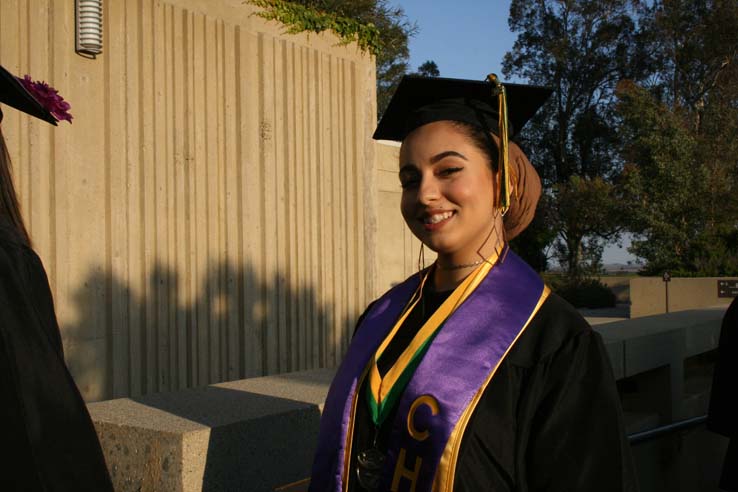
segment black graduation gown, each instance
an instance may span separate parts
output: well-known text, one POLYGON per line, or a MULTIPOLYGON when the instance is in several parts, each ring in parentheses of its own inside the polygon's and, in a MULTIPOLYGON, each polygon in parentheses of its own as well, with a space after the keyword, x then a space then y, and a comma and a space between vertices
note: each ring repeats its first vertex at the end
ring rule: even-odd
POLYGON ((0 460, 0 491, 112 491, 112 486, 97 436, 83 400, 64 362, 61 339, 55 315, 51 293, 42 263, 33 250, 23 244, 10 226, 0 220, 0 400, 0 422, 3 427, 2 438, 3 456, 0 460))
POLYGON ((722 322, 718 351, 718 359, 714 372, 710 400, 707 425, 709 429, 730 439, 724 463, 720 484, 721 488, 728 491, 738 491, 738 399, 736 392, 738 373, 738 298, 735 298, 727 309, 722 322))
MULTIPOLYGON (((506 357, 486 390, 473 414, 463 437, 455 474, 454 490, 507 492, 550 491, 622 492, 638 490, 630 447, 625 434, 621 406, 609 360, 601 339, 575 309, 556 294, 551 294, 506 357)), ((365 401, 363 384, 356 413, 349 491, 359 491, 355 476, 356 453, 370 447, 374 432, 365 401)), ((390 415, 379 434, 379 447, 384 448, 394 416, 390 415)), ((412 333, 402 338, 412 339, 412 333)))

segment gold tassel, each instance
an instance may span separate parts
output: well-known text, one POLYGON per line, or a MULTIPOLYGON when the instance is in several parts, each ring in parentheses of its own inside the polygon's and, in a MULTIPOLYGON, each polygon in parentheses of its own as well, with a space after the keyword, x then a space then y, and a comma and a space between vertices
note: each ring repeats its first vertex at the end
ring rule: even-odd
POLYGON ((508 123, 507 110, 506 91, 496 74, 489 74, 486 79, 494 86, 493 91, 493 95, 498 96, 498 109, 499 119, 498 124, 499 142, 499 169, 497 181, 497 202, 500 206, 501 211, 504 216, 510 206, 510 174, 509 163, 508 140, 508 123))

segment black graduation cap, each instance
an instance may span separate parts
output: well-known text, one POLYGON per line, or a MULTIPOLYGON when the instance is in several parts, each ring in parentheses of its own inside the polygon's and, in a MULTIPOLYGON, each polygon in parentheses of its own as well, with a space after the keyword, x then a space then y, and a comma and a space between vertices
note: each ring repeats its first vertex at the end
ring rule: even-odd
MULTIPOLYGON (((56 118, 38 101, 30 94, 15 76, 0 65, 0 103, 6 104, 30 115, 38 118, 56 126, 57 122, 56 118)), ((0 122, 2 119, 2 112, 0 109, 0 122)))
MULTIPOLYGON (((411 75, 405 75, 401 81, 381 119, 373 136, 377 140, 402 141, 409 132, 418 127, 431 122, 443 120, 462 121, 497 133, 499 119, 497 86, 488 80, 481 81, 446 78, 433 78, 411 75)), ((508 136, 513 137, 537 111, 553 92, 550 88, 539 86, 515 84, 504 84, 507 102, 508 126, 508 136)))

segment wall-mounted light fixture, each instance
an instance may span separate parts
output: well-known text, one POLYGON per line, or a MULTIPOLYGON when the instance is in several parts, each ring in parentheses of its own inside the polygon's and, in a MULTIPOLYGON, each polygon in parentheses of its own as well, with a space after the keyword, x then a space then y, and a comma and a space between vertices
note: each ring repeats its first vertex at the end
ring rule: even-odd
POLYGON ((102 52, 103 44, 103 11, 102 0, 75 0, 76 30, 76 52, 93 58, 102 52))

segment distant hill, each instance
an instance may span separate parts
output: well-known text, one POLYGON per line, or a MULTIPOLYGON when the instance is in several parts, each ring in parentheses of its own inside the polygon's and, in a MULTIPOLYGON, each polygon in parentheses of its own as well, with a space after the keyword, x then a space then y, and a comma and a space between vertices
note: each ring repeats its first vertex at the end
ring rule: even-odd
POLYGON ((642 268, 641 264, 632 263, 628 264, 618 263, 609 263, 602 266, 605 272, 609 274, 626 273, 636 273, 642 268))
MULTIPOLYGON (((606 274, 614 275, 622 273, 623 274, 633 274, 638 272, 642 267, 642 265, 637 263, 609 263, 603 265, 603 269, 606 274)), ((548 273, 559 274, 564 272, 558 265, 554 264, 547 271, 548 273)))

